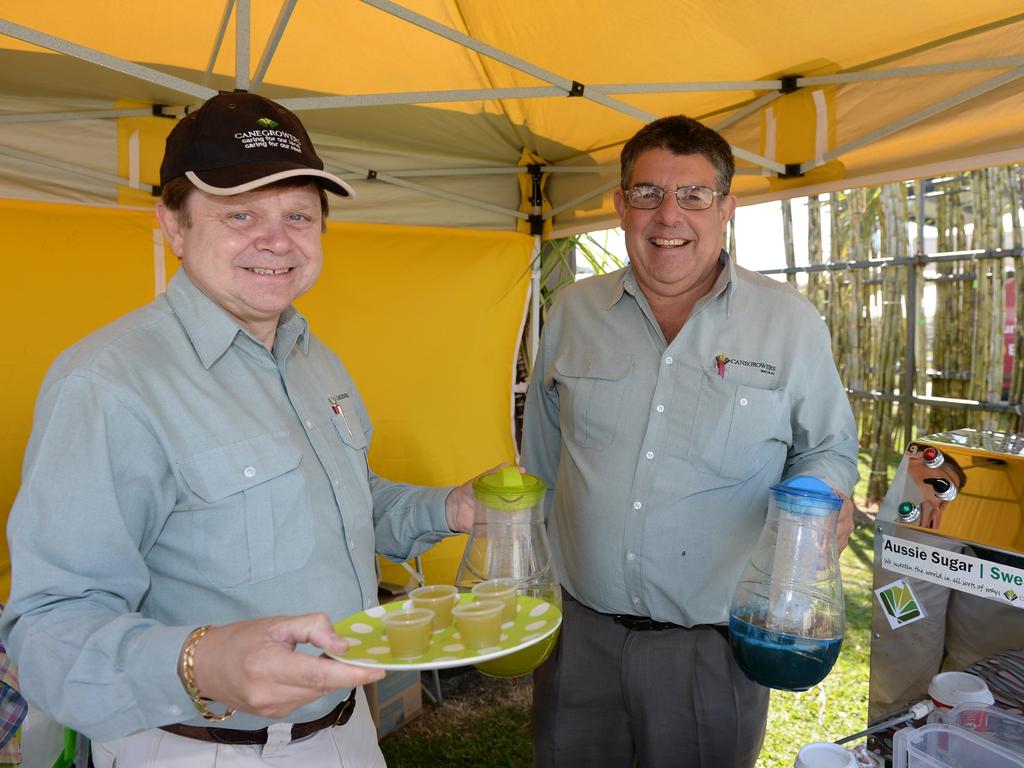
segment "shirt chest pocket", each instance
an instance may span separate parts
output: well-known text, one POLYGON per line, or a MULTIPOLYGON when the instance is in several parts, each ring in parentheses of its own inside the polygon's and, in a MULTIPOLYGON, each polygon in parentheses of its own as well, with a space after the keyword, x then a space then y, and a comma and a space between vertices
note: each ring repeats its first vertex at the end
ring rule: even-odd
POLYGON ((616 433, 623 399, 627 394, 629 375, 634 365, 632 357, 621 353, 614 354, 593 350, 563 355, 554 362, 560 390, 559 397, 564 415, 562 427, 578 445, 595 450, 604 449, 613 441, 616 433))
POLYGON ((792 438, 788 398, 786 389, 764 389, 721 378, 714 372, 703 371, 695 416, 693 437, 690 443, 690 461, 710 475, 733 481, 740 481, 749 477, 773 460, 783 462, 792 438))
POLYGON ((191 545, 197 571, 218 587, 225 588, 257 583, 304 566, 312 553, 314 538, 306 486, 300 470, 302 452, 289 442, 287 432, 263 435, 200 453, 179 463, 181 475, 194 496, 191 503, 176 513, 190 517, 191 545))
POLYGON ((348 396, 334 404, 334 412, 331 417, 336 432, 343 444, 343 453, 356 478, 356 487, 360 488, 366 498, 370 500, 368 485, 368 442, 363 424, 353 400, 348 396))

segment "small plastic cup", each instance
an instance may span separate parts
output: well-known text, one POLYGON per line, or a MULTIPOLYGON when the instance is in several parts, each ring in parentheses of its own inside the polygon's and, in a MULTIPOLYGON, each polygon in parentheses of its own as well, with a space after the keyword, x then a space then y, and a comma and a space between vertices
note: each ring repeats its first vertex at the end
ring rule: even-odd
POLYGON ((448 628, 452 621, 452 609, 458 600, 457 589, 454 585, 428 585, 413 590, 409 593, 413 606, 417 608, 425 608, 434 611, 434 618, 431 629, 435 632, 448 628))
POLYGON ((962 704, 974 704, 991 705, 995 702, 993 696, 984 680, 979 676, 964 672, 954 672, 937 673, 931 681, 928 688, 928 694, 937 708, 950 709, 962 704))
POLYGON ((818 742, 806 745, 800 749, 794 764, 795 768, 857 768, 857 760, 853 753, 839 745, 829 742, 818 742))
POLYGON ((518 583, 515 579, 507 578, 497 578, 482 582, 473 586, 471 590, 477 600, 496 600, 502 603, 503 607, 501 619, 501 623, 514 621, 516 617, 518 596, 517 591, 518 583))
POLYGON ((395 611, 385 614, 382 619, 390 645, 392 656, 399 659, 416 659, 426 654, 430 647, 431 630, 434 614, 432 610, 420 608, 395 611))
POLYGON ((476 650, 499 645, 503 604, 499 601, 485 600, 460 603, 452 609, 452 614, 465 648, 476 650))

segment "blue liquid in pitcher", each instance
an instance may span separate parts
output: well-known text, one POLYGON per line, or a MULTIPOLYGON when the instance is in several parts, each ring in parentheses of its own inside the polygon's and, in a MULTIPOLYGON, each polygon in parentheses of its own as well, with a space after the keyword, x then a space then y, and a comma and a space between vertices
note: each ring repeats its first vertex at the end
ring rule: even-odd
POLYGON ((818 683, 827 676, 838 657, 843 637, 827 638, 811 638, 773 631, 747 623, 731 615, 729 622, 730 643, 735 660, 748 678, 764 686, 782 690, 803 691, 818 683))

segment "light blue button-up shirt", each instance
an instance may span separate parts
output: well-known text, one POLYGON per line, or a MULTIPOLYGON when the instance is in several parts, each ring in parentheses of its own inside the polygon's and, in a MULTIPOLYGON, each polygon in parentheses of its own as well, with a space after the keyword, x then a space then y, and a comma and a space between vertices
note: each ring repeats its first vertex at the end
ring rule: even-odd
MULTIPOLYGON (((341 361, 309 332, 305 319, 291 308, 282 315, 272 353, 178 272, 164 295, 65 350, 48 373, 39 396, 20 489, 7 525, 12 559, 12 594, 0 620, 0 635, 18 665, 22 689, 31 703, 93 739, 108 740, 151 727, 188 720, 195 712, 176 672, 184 637, 198 625, 318 611, 338 619, 376 604, 375 550, 394 559, 413 557, 449 533, 443 512, 448 488, 427 489, 392 483, 376 476, 366 463, 371 427, 362 399, 341 361)), ((306 721, 323 715, 350 693, 344 689, 291 713, 290 722, 306 721)), ((271 721, 240 713, 223 725, 243 729, 262 727, 271 721)))
POLYGON ((548 483, 547 520, 559 580, 572 596, 599 612, 638 615, 687 626, 725 623, 735 586, 753 551, 765 520, 770 484, 798 474, 813 475, 848 494, 858 478, 856 427, 833 361, 828 333, 819 313, 791 287, 735 266, 723 251, 723 268, 710 293, 701 299, 675 339, 667 341, 630 268, 569 286, 548 315, 526 402, 522 463, 548 483))

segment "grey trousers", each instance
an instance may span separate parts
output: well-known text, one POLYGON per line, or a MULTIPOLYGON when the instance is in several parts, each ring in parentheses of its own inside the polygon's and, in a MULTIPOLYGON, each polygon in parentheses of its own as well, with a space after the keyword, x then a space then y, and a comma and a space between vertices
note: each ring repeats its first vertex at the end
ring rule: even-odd
POLYGON ((591 611, 564 593, 563 620, 559 640, 550 658, 533 673, 534 768, 666 768, 753 768, 760 752, 768 713, 769 690, 748 680, 734 662, 725 633, 711 626, 645 631, 628 630, 608 616, 591 611))

